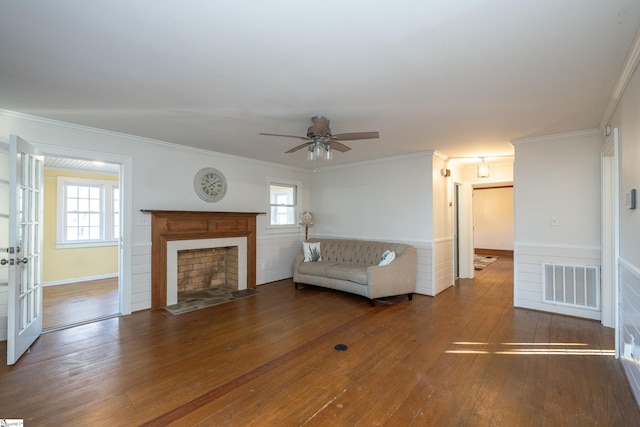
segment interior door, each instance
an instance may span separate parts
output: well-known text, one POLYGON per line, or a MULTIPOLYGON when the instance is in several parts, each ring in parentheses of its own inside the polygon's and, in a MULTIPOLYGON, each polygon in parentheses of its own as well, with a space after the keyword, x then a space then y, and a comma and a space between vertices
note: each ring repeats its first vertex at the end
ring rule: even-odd
POLYGON ((42 157, 37 156, 35 147, 13 134, 10 138, 8 163, 9 177, 9 242, 6 261, 8 265, 8 310, 7 333, 7 365, 13 365, 40 335, 42 331, 42 298, 41 273, 43 198, 44 167, 42 157))
MULTIPOLYGON (((5 251, 9 246, 9 171, 8 167, 9 161, 9 145, 0 141, 0 178, 0 260, 7 260, 0 263, 0 321, 7 317, 8 273, 8 252, 5 251)), ((6 322, 5 327, 0 326, 0 339, 3 339, 6 334, 6 322)))

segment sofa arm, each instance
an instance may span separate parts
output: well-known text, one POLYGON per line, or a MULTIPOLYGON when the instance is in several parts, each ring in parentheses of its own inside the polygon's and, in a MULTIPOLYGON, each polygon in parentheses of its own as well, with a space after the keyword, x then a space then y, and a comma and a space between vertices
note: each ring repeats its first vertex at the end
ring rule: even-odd
POLYGON ((304 261, 304 256, 303 254, 299 254, 295 259, 293 269, 293 278, 294 284, 299 282, 299 267, 304 261))
POLYGON ((414 247, 408 247, 402 253, 398 255, 394 261, 387 265, 381 266, 372 266, 367 268, 367 278, 370 290, 370 299, 406 294, 414 293, 416 289, 417 265, 417 249, 414 247))

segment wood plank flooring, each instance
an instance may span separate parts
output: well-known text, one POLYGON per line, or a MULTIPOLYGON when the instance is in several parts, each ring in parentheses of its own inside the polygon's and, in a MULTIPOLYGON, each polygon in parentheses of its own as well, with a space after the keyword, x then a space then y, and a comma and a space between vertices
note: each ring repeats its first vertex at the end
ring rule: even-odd
POLYGON ((118 288, 118 278, 104 279, 52 286, 43 287, 43 328, 46 329, 84 322, 89 320, 119 313, 118 288))
MULTIPOLYGON (((412 302, 403 297, 372 307, 361 297, 311 287, 295 290, 290 279, 261 286, 258 295, 174 317, 163 310, 140 312, 43 335, 14 367, 0 366, 0 418, 25 418, 25 425, 158 426, 352 426, 356 425, 423 426, 618 426, 637 425, 640 413, 618 360, 613 357, 614 333, 597 322, 513 308, 512 260, 502 256, 496 263, 434 298, 416 295, 412 302), (347 351, 335 351, 335 344, 347 344, 347 351)), ((2 343, 0 351, 6 353, 6 343, 2 343)))

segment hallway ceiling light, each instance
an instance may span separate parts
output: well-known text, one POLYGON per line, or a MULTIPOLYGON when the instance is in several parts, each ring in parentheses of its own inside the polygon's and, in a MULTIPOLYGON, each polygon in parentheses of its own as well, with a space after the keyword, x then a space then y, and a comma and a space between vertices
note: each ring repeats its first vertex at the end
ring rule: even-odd
POLYGON ((477 177, 480 178, 485 178, 489 177, 489 168, 488 164, 485 163, 485 157, 482 157, 482 163, 479 164, 477 168, 477 177))

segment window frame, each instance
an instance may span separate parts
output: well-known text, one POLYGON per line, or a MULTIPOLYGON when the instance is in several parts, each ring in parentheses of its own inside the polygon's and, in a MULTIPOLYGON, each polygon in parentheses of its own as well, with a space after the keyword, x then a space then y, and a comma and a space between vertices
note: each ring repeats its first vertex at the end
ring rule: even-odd
POLYGON ((298 223, 298 219, 301 203, 302 181, 272 177, 268 177, 266 184, 266 195, 267 213, 266 224, 265 224, 267 231, 273 232, 298 230, 300 226, 298 223), (272 207, 277 205, 271 203, 271 187, 276 185, 294 188, 294 194, 295 202, 291 205, 284 205, 293 208, 293 223, 289 224, 272 224, 272 207))
MULTIPOLYGON (((95 247, 108 246, 117 246, 121 237, 114 235, 114 209, 113 190, 121 188, 118 180, 108 180, 62 176, 57 176, 56 213, 56 248, 60 249, 69 248, 95 247), (66 205, 67 199, 67 185, 94 187, 100 187, 100 239, 70 240, 66 240, 67 222, 67 209, 66 205)), ((118 213, 122 206, 118 206, 118 213)))

